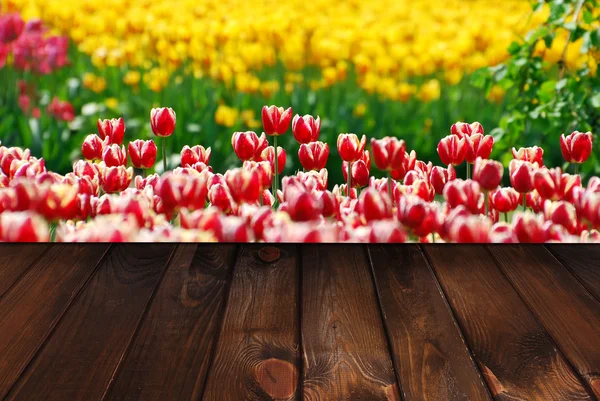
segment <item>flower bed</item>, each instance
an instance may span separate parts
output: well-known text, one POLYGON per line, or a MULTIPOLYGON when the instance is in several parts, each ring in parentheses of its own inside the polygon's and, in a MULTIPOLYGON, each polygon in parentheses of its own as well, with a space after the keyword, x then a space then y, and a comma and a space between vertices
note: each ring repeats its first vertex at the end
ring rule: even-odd
MULTIPOLYGON (((0 241, 228 241, 357 242, 547 242, 600 241, 600 177, 591 177, 585 187, 580 175, 566 173, 559 167, 544 166, 542 147, 513 149, 513 158, 508 167, 508 186, 502 187, 504 165, 489 158, 495 142, 479 123, 455 123, 450 134, 439 142, 437 150, 444 167, 417 159, 416 151, 409 151, 404 140, 391 137, 372 139, 367 151, 367 137, 340 133, 336 143, 345 183, 329 183, 327 165, 330 144, 319 142, 320 119, 309 115, 292 117, 292 110, 266 105, 262 110, 263 135, 250 131, 233 133, 231 140, 232 148, 242 165, 221 174, 210 168, 211 147, 185 145, 181 151, 181 166, 161 174, 145 174, 154 166, 160 147, 165 167, 165 145, 175 130, 176 114, 170 107, 151 110, 150 125, 153 133, 163 141, 158 146, 151 140, 138 140, 122 145, 126 127, 123 119, 98 120, 98 133, 86 137, 81 149, 84 159, 73 164, 73 171, 64 176, 47 170, 43 159, 35 158, 28 149, 0 146, 0 241), (277 145, 278 138, 290 129, 299 145, 298 159, 305 170, 284 176, 287 151, 277 145), (371 156, 377 168, 387 174, 387 178, 375 178, 371 172, 371 156), (465 170, 466 178, 458 178, 465 170)), ((586 161, 592 152, 593 134, 576 132, 556 139, 566 161, 577 166, 586 161)))

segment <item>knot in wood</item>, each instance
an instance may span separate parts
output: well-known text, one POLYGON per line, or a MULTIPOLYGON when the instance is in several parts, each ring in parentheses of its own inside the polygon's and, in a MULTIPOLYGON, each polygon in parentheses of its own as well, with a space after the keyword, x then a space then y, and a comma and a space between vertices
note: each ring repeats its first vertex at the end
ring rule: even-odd
POLYGON ((273 246, 266 246, 261 248, 258 252, 258 256, 263 262, 272 263, 276 261, 280 258, 280 253, 279 249, 273 246))

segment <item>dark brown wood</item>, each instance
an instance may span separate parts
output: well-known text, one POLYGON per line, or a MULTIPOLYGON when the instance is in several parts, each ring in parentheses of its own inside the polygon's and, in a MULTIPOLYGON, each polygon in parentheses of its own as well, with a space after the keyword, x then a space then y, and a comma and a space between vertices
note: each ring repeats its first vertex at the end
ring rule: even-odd
POLYGON ((398 387, 381 317, 365 248, 361 246, 345 247, 327 245, 327 246, 302 246, 302 345, 304 353, 303 390, 304 400, 368 400, 373 401, 400 400, 398 387))
POLYGON ((546 247, 566 266, 599 301, 600 299, 600 245, 580 245, 574 246, 553 244, 546 247))
POLYGON ((114 246, 60 322, 54 332, 12 389, 7 399, 14 400, 98 400, 102 398, 124 353, 132 338, 147 305, 166 267, 173 245, 155 244, 129 244, 114 246))
POLYGON ((535 318, 498 267, 484 246, 439 246, 431 245, 424 248, 461 327, 467 341, 493 395, 499 400, 592 400, 591 396, 544 329, 535 318))
POLYGON ((298 278, 298 266, 295 246, 278 246, 280 257, 276 262, 265 262, 258 256, 262 245, 243 245, 237 258, 220 336, 211 369, 208 376, 203 400, 210 401, 271 400, 298 400, 299 344, 298 278))
POLYGON ((372 245, 369 249, 378 294, 391 345, 393 358, 402 392, 406 401, 427 400, 491 400, 490 395, 463 339, 456 323, 435 278, 417 245, 402 246, 372 245))
POLYGON ((198 245, 187 244, 179 247, 133 343, 115 378, 105 400, 200 400, 204 387, 211 351, 215 342, 223 309, 226 286, 232 268, 235 249, 233 245, 198 245))
POLYGON ((94 271, 97 265, 109 247, 103 243, 93 245, 54 245, 32 266, 0 301, 0 400, 4 397, 56 325, 68 307, 94 271))
POLYGON ((0 298, 15 284, 32 265, 48 248, 49 244, 0 244, 0 298))
POLYGON ((506 274, 523 299, 554 340, 566 357, 589 385, 596 397, 600 397, 600 304, 563 265, 543 247, 535 247, 514 245, 512 246, 489 246, 490 250, 502 271, 506 274))

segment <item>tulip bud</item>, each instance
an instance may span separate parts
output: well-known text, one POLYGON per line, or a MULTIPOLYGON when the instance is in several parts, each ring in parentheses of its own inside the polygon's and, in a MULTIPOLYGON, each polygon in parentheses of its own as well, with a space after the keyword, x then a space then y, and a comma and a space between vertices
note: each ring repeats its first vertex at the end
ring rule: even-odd
POLYGON ((116 119, 104 119, 106 120, 99 119, 97 123, 98 133, 101 139, 103 140, 107 139, 108 144, 115 144, 119 145, 123 142, 125 130, 125 126, 123 118, 116 119))
POLYGON ((255 132, 251 131, 247 131, 245 132, 234 132, 231 140, 233 149, 237 156, 241 161, 254 160, 259 159, 261 153, 267 146, 266 137, 264 134, 259 138, 255 132))
POLYGON ((216 183, 209 186, 208 198, 212 206, 214 206, 221 210, 224 214, 229 214, 234 212, 236 207, 235 203, 226 184, 224 183, 216 183))
POLYGON ((535 172, 533 180, 535 188, 543 199, 556 200, 561 199, 563 194, 562 181, 562 170, 559 168, 549 169, 545 167, 539 169, 535 172))
POLYGON ((479 122, 475 122, 471 124, 466 123, 462 122, 458 122, 453 124, 451 128, 451 134, 456 136, 460 138, 466 137, 470 137, 470 136, 475 134, 479 134, 483 135, 484 131, 483 127, 479 122))
POLYGON ((590 156, 592 152, 593 137, 591 132, 583 133, 576 131, 566 137, 561 133, 560 144, 562 154, 565 160, 570 163, 584 163, 590 156))
POLYGON ((298 143, 302 144, 306 144, 317 141, 320 133, 321 123, 319 116, 316 120, 310 115, 306 115, 302 117, 300 115, 296 115, 293 119, 292 124, 292 131, 295 138, 298 143))
POLYGON ((45 242, 49 241, 49 228, 45 220, 36 214, 28 211, 22 212, 4 212, 0 214, 0 241, 5 242, 45 242))
POLYGON ((478 157, 475 161, 473 173, 473 179, 479 183, 484 190, 489 191, 496 189, 501 184, 504 168, 500 162, 494 160, 484 159, 478 157))
POLYGON ((541 243, 546 241, 546 235, 544 225, 544 220, 543 216, 527 212, 524 213, 516 212, 513 218, 513 232, 519 242, 526 243, 541 243))
POLYGON ((370 188, 366 188, 360 195, 357 207, 360 213, 366 222, 389 219, 393 217, 392 202, 387 193, 381 193, 374 189, 370 188))
POLYGON ((576 211, 573 205, 565 201, 560 201, 554 202, 547 200, 544 203, 544 216, 547 221, 551 221, 555 224, 558 224, 564 227, 572 234, 576 234, 578 224, 576 211))
POLYGON ((125 166, 127 162, 127 156, 124 145, 120 147, 116 144, 111 144, 113 145, 106 146, 103 151, 102 158, 103 162, 105 163, 107 167, 125 166))
POLYGON ((533 164, 529 162, 513 159, 509 164, 509 169, 510 181, 512 186, 517 192, 522 193, 526 193, 530 192, 533 188, 533 177, 534 173, 537 168, 537 164, 533 164))
MULTIPOLYGON (((354 188, 360 188, 365 186, 368 184, 370 172, 370 164, 371 164, 369 152, 365 151, 359 160, 356 161, 352 164, 351 169, 352 180, 351 185, 354 188)), ((342 172, 346 183, 348 179, 348 162, 342 162, 342 172)))
POLYGON ((416 153, 413 149, 410 154, 405 152, 402 165, 399 169, 391 170, 391 177, 395 180, 400 181, 404 179, 408 171, 414 169, 416 164, 416 157, 417 157, 416 153))
POLYGON ((493 137, 489 135, 485 136, 481 134, 473 134, 467 138, 466 143, 467 147, 467 151, 465 159, 468 163, 475 163, 476 158, 480 157, 483 159, 489 159, 491 154, 494 143, 493 137))
POLYGON ((516 210, 520 202, 520 195, 517 191, 510 187, 506 187, 504 188, 500 188, 490 194, 490 208, 494 209, 501 213, 507 213, 516 210))
POLYGON ((268 189, 272 185, 273 173, 270 163, 266 161, 260 162, 249 161, 245 161, 242 167, 246 170, 253 171, 257 174, 259 181, 258 181, 261 191, 268 189))
POLYGON ((537 146, 532 146, 534 147, 521 148, 517 151, 513 146, 512 152, 514 159, 527 162, 534 163, 538 163, 538 166, 543 166, 543 153, 544 153, 543 149, 537 146))
POLYGON ((526 196, 526 203, 527 207, 531 209, 534 213, 539 213, 543 211, 543 207, 544 199, 539 195, 538 191, 534 189, 534 190, 526 194, 522 194, 521 199, 522 202, 522 196, 526 196))
POLYGON ((366 136, 362 136, 361 140, 359 140, 356 134, 339 134, 337 141, 337 146, 338 152, 342 160, 348 162, 354 162, 360 159, 363 154, 366 143, 366 136))
POLYGON ((233 198, 237 203, 241 203, 245 202, 250 203, 254 203, 258 202, 262 188, 261 188, 259 175, 256 170, 250 170, 237 168, 232 170, 228 170, 224 176, 233 198))
POLYGON ((105 143, 101 139, 98 135, 94 134, 89 134, 85 139, 82 145, 81 151, 84 158, 88 160, 101 160, 105 143))
POLYGON ((78 196, 78 186, 66 184, 53 184, 40 187, 40 198, 35 210, 45 217, 48 221, 52 221, 61 219, 66 220, 72 219, 76 217, 79 211, 78 196))
POLYGON ((73 173, 79 177, 89 176, 87 177, 93 178, 98 177, 100 173, 97 165, 88 161, 78 160, 73 166, 73 173))
POLYGON ((323 209, 323 200, 315 195, 316 194, 305 189, 300 184, 298 185, 287 186, 284 191, 285 202, 281 206, 281 210, 287 212, 293 221, 311 221, 319 218, 323 209))
POLYGON ((172 108, 166 107, 160 108, 152 108, 150 116, 151 128, 154 135, 161 137, 168 137, 172 135, 175 129, 176 123, 176 114, 172 108))
POLYGON ((130 158, 132 163, 134 167, 142 169, 147 169, 151 168, 154 164, 156 159, 157 153, 157 148, 153 140, 149 140, 145 141, 141 140, 136 140, 129 143, 128 148, 130 158))
POLYGON ((447 165, 451 164, 455 166, 461 164, 465 159, 468 149, 466 144, 467 140, 466 138, 460 138, 454 135, 450 135, 441 139, 437 147, 438 153, 443 164, 447 165))
POLYGON ((165 210, 169 212, 182 208, 186 208, 192 210, 203 209, 205 205, 207 196, 207 180, 206 176, 201 174, 185 175, 180 175, 172 173, 167 173, 160 179, 160 184, 157 188, 157 193, 162 200, 165 210))
POLYGON ((376 166, 381 170, 386 171, 397 170, 402 168, 404 158, 406 154, 406 146, 405 142, 394 137, 385 137, 379 140, 373 139, 371 141, 373 156, 376 166))
POLYGON ((450 164, 447 169, 438 166, 434 166, 431 171, 429 178, 431 184, 434 189, 436 194, 440 195, 443 194, 443 190, 447 182, 456 179, 456 171, 452 165, 450 164))
POLYGON ((484 203, 484 196, 478 183, 472 180, 467 180, 457 179, 447 183, 444 189, 443 194, 446 201, 451 208, 455 208, 461 205, 465 206, 472 213, 481 213, 484 203))
MULTIPOLYGON (((272 170, 275 170, 274 162, 275 154, 273 146, 269 146, 263 150, 260 156, 260 161, 267 161, 271 163, 272 170)), ((278 174, 282 174, 285 168, 286 159, 287 157, 286 152, 283 148, 279 147, 277 148, 278 162, 278 174)))
POLYGON ((304 169, 309 170, 320 170, 325 168, 329 154, 329 148, 328 144, 321 142, 313 142, 306 144, 301 144, 298 154, 300 162, 304 169))
POLYGON ((273 106, 264 106, 262 109, 262 121, 265 133, 270 136, 276 136, 284 134, 287 130, 290 124, 292 117, 292 111, 291 107, 286 109, 272 105, 273 106))
POLYGON ((133 170, 131 167, 127 168, 122 165, 113 167, 105 166, 100 167, 101 175, 101 188, 107 193, 116 193, 125 190, 129 185, 133 177, 133 170))
POLYGON ((211 148, 209 147, 205 149, 203 146, 197 145, 190 148, 187 144, 182 149, 180 154, 181 158, 181 166, 186 167, 195 165, 197 163, 202 163, 207 166, 209 163, 211 152, 211 148))
POLYGON ((423 237, 430 234, 438 229, 439 225, 435 204, 427 202, 416 196, 412 195, 402 195, 397 200, 398 209, 397 207, 398 220, 404 225, 411 228, 413 233, 419 237, 423 237))

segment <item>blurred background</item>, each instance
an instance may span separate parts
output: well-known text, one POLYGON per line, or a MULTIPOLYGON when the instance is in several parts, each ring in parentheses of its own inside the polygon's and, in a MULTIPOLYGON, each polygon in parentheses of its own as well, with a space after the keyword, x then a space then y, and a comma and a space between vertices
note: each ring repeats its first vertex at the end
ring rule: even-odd
MULTIPOLYGON (((389 134, 403 138, 420 159, 440 164, 436 151, 437 141, 448 134, 454 121, 479 122, 497 139, 492 157, 509 164, 511 147, 544 146, 547 165, 561 165, 559 135, 577 130, 598 132, 600 124, 600 86, 597 74, 600 14, 597 0, 528 1, 524 0, 380 0, 373 2, 358 0, 250 0, 82 0, 70 2, 59 0, 0 0, 0 141, 6 146, 30 147, 33 155, 45 157, 47 168, 63 173, 69 171, 86 135, 95 132, 98 118, 125 117, 127 140, 152 138, 148 117, 152 107, 169 106, 177 112, 177 129, 167 145, 171 168, 178 165, 181 147, 199 144, 212 147, 211 164, 218 173, 238 164, 230 142, 233 131, 262 130, 260 112, 262 105, 292 106, 294 113, 318 115, 322 120, 321 140, 331 145, 330 179, 341 183, 340 159, 334 156, 337 133, 352 132, 378 138, 389 134)), ((287 174, 300 169, 294 137, 288 132, 279 142, 288 152, 287 174)), ((583 172, 600 174, 597 151, 583 172)))

